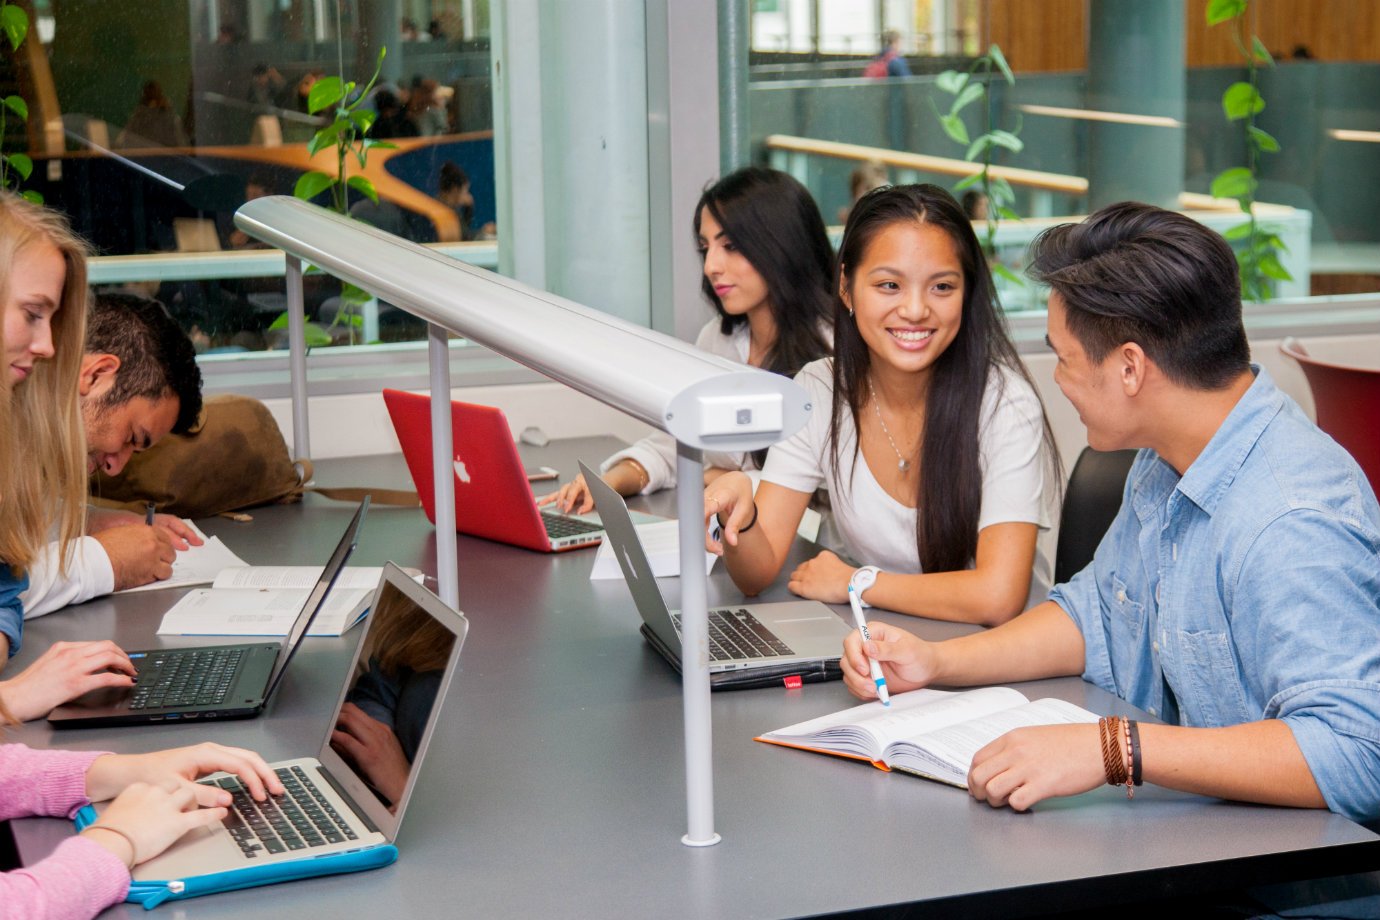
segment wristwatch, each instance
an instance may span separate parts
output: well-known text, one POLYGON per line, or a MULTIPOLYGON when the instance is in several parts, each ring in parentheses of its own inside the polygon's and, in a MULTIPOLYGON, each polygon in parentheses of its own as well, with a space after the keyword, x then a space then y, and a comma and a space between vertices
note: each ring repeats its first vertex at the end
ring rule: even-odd
POLYGON ((866 565, 857 569, 850 579, 849 585, 853 590, 861 605, 866 608, 872 606, 863 597, 863 593, 875 584, 876 578, 881 571, 878 566, 866 565))

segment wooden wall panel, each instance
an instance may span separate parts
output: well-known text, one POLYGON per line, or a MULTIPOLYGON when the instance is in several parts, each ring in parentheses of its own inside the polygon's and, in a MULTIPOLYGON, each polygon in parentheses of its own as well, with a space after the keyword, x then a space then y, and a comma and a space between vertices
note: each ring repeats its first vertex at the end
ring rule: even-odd
MULTIPOLYGON (((1306 47, 1315 60, 1380 62, 1380 3, 1375 0, 1253 0, 1250 6, 1250 32, 1257 34, 1272 53, 1287 59, 1300 44, 1306 47)), ((980 0, 979 13, 983 49, 991 42, 999 44, 1017 72, 1076 71, 1086 68, 1086 0, 980 0)), ((1205 16, 1208 0, 1185 0, 1186 61, 1189 67, 1231 65, 1243 62, 1228 25, 1206 26, 1205 16)))
POLYGON ((999 45, 1015 72, 1076 71, 1086 67, 1086 19, 1083 0, 982 0, 979 16, 984 34, 980 47, 984 50, 991 42, 999 45))

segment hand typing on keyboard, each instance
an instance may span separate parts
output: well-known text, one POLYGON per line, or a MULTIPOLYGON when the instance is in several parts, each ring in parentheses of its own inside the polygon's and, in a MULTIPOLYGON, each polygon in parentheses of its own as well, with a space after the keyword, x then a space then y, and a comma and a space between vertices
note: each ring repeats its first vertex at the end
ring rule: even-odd
POLYGON ((114 798, 99 820, 81 834, 121 858, 130 867, 155 857, 192 828, 208 826, 226 818, 232 797, 226 790, 193 782, 201 776, 222 771, 233 773, 245 780, 246 795, 261 800, 284 793, 284 784, 256 752, 209 743, 142 755, 104 755, 95 759, 86 772, 86 794, 92 802, 114 798))

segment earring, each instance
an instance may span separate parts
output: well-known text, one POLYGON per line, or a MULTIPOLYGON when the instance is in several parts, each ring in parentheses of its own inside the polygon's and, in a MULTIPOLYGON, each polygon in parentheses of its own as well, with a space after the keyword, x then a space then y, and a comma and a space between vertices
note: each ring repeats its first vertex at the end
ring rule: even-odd
POLYGON ((850 319, 854 317, 854 310, 850 307, 848 308, 847 308, 850 319))

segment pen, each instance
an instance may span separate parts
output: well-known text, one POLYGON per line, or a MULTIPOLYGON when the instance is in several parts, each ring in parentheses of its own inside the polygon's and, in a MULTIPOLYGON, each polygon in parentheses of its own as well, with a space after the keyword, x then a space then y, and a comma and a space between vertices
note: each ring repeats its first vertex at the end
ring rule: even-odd
MULTIPOLYGON (((859 590, 850 582, 848 589, 848 597, 855 621, 864 642, 870 641, 870 635, 864 617, 859 597, 859 590)), ((871 667, 871 676, 874 680, 879 698, 884 706, 889 707, 890 701, 889 692, 879 662, 869 656, 869 660, 871 667)))
POLYGON ((146 525, 151 526, 154 524, 155 513, 156 509, 154 502, 148 501, 146 504, 146 512, 145 521, 146 525))

